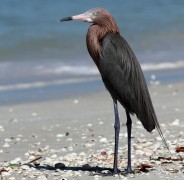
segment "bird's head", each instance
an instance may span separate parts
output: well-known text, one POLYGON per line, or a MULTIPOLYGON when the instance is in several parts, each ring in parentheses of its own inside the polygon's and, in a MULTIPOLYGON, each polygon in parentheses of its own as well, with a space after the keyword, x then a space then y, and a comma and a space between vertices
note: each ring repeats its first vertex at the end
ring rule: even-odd
MULTIPOLYGON (((98 32, 98 36, 100 34, 101 37, 108 33, 112 32, 115 33, 119 33, 119 29, 113 17, 107 10, 100 8, 96 8, 89 10, 82 14, 72 16, 64 18, 61 19, 60 22, 65 21, 75 20, 79 20, 84 22, 88 22, 92 23, 93 30, 94 32, 94 27, 95 27, 97 32, 98 32), (94 24, 95 26, 93 26, 94 24)), ((89 35, 91 31, 88 30, 89 35)), ((89 29, 91 29, 90 27, 89 29)))
POLYGON ((111 18, 111 19, 113 18, 111 14, 106 10, 101 8, 95 8, 93 9, 92 9, 82 14, 72 16, 64 18, 61 19, 60 22, 65 21, 75 20, 79 20, 84 22, 88 22, 96 24, 101 24, 104 20, 105 22, 105 19, 111 18))

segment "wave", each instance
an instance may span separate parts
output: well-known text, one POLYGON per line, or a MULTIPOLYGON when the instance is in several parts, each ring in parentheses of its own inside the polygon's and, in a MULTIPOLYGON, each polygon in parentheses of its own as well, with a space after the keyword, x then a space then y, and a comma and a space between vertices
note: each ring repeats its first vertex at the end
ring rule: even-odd
MULTIPOLYGON (((63 65, 65 66, 49 67, 39 67, 37 73, 38 74, 42 75, 59 74, 61 78, 60 80, 55 80, 39 81, 23 83, 10 84, 6 85, 0 85, 0 91, 15 90, 21 90, 33 88, 37 88, 49 86, 60 85, 70 84, 75 83, 79 83, 91 81, 95 81, 100 79, 99 73, 98 69, 94 66, 83 66, 77 65, 79 66, 75 66, 63 65), (66 79, 62 79, 62 75, 71 75, 66 79)), ((165 62, 154 64, 142 64, 141 66, 143 71, 151 71, 168 70, 175 69, 184 68, 184 61, 178 61, 176 62, 165 62)))
POLYGON ((99 74, 98 69, 94 66, 95 67, 91 66, 85 66, 77 65, 79 66, 75 65, 77 66, 64 65, 64 66, 55 67, 42 69, 42 72, 40 73, 47 74, 53 73, 56 74, 65 74, 80 75, 95 75, 99 74))
POLYGON ((142 64, 141 66, 143 71, 159 70, 164 70, 175 69, 184 68, 184 61, 180 60, 182 61, 170 62, 166 62, 155 64, 150 64, 152 63, 148 64, 142 64))
POLYGON ((0 91, 15 90, 21 90, 33 88, 38 88, 48 86, 58 85, 67 84, 80 83, 84 82, 95 81, 99 79, 98 77, 89 77, 87 78, 82 78, 78 79, 76 78, 66 79, 50 81, 45 82, 43 81, 34 82, 26 83, 20 83, 8 85, 1 85, 0 87, 0 91))
MULTIPOLYGON (((98 75, 99 73, 98 69, 94 66, 83 66, 77 65, 79 66, 73 66, 65 65, 63 66, 56 67, 50 68, 46 68, 44 70, 43 68, 41 73, 45 74, 44 73, 48 74, 52 73, 57 74, 64 74, 81 75, 98 75)), ((184 61, 180 60, 182 61, 170 62, 164 62, 155 64, 153 63, 141 64, 142 70, 145 71, 151 71, 164 70, 168 70, 175 69, 184 68, 184 61)))

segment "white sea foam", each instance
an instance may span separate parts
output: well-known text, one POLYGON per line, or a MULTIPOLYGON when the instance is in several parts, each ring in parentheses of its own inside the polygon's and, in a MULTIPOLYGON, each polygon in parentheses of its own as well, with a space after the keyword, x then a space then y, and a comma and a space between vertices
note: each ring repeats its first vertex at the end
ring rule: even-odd
POLYGON ((65 65, 63 66, 55 67, 51 68, 47 68, 42 70, 42 73, 51 74, 49 73, 60 74, 65 74, 80 75, 95 75, 99 74, 99 73, 98 69, 94 66, 73 66, 65 65))
MULTIPOLYGON (((61 66, 57 67, 49 68, 44 69, 42 72, 43 73, 64 74, 81 75, 98 75, 99 73, 98 69, 94 66, 74 66, 64 65, 66 66, 61 66)), ((175 69, 184 68, 184 61, 180 60, 182 61, 169 62, 153 63, 141 64, 142 70, 145 71, 151 71, 162 70, 166 70, 175 69)))
MULTIPOLYGON (((5 85, 0 85, 0 91, 13 90, 20 90, 32 88, 36 88, 48 86, 57 85, 67 84, 84 82, 97 80, 100 77, 98 76, 96 77, 95 75, 99 75, 99 73, 98 69, 94 66, 74 66, 64 65, 66 66, 61 66, 49 68, 42 68, 38 70, 39 74, 61 74, 78 76, 78 77, 74 78, 57 80, 47 81, 41 81, 26 83, 21 83, 5 85), (85 76, 82 78, 78 78, 80 77, 77 75, 82 75, 85 76), (88 75, 88 77, 85 77, 86 76, 84 75, 88 75)), ((184 61, 179 61, 175 62, 166 62, 154 64, 142 64, 141 66, 143 70, 143 71, 147 71, 166 70, 175 69, 184 68, 184 61)))
POLYGON ((82 78, 78 79, 76 78, 66 79, 51 81, 43 82, 45 81, 41 82, 43 81, 36 82, 26 83, 21 83, 10 85, 1 85, 0 87, 0 91, 15 90, 20 90, 32 88, 36 88, 48 86, 57 85, 67 84, 78 83, 92 81, 98 80, 100 78, 96 77, 89 77, 87 78, 82 78))
POLYGON ((170 62, 166 62, 154 64, 149 63, 151 64, 142 64, 141 66, 143 71, 159 70, 164 70, 175 69, 184 68, 184 61, 180 60, 182 61, 170 62))

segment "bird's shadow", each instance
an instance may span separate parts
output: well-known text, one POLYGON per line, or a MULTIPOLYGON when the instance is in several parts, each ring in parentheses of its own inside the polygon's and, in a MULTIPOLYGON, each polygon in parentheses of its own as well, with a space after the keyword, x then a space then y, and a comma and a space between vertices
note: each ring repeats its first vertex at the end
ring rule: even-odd
MULTIPOLYGON (((91 173, 89 174, 93 176, 95 175, 108 176, 112 176, 114 175, 113 170, 112 168, 105 168, 97 166, 94 167, 89 165, 90 164, 85 164, 80 167, 76 166, 77 167, 72 166, 56 167, 48 165, 42 165, 24 164, 30 167, 33 167, 38 170, 44 170, 57 171, 59 168, 59 170, 68 171, 70 170, 75 171, 87 171, 91 173)), ((125 172, 127 171, 119 171, 119 174, 124 175, 128 174, 125 172)), ((58 164, 60 164, 59 162, 58 164)))

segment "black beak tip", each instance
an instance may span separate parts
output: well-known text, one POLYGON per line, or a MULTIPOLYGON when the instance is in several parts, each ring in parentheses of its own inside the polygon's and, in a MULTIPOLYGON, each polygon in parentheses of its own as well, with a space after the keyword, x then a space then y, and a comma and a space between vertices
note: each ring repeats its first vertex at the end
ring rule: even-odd
POLYGON ((68 21, 72 20, 72 17, 66 17, 59 20, 61 21, 59 22, 68 21))

